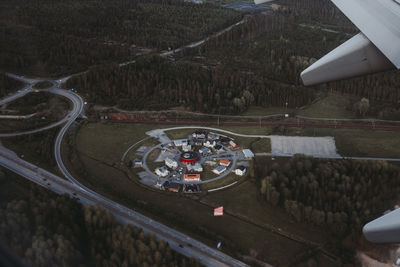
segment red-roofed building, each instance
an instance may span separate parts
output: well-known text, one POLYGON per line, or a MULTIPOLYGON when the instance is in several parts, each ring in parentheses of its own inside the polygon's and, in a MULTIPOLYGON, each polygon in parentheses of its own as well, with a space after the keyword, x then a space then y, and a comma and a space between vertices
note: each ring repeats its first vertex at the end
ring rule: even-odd
POLYGON ((184 180, 187 181, 200 181, 200 174, 185 174, 184 176, 184 180))
POLYGON ((238 145, 232 141, 229 142, 229 147, 233 149, 237 149, 238 147, 238 145))
POLYGON ((223 159, 225 160, 220 160, 219 163, 220 165, 225 166, 229 166, 230 165, 230 161, 227 159, 223 159))

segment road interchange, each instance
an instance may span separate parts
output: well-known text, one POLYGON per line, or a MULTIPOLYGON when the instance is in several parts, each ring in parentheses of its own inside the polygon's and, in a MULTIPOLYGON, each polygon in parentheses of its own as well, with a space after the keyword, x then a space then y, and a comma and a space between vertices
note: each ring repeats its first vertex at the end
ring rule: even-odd
MULTIPOLYGON (((113 201, 97 193, 80 183, 67 169, 62 159, 61 149, 63 139, 69 128, 84 111, 84 101, 80 96, 72 92, 60 88, 62 83, 69 77, 51 81, 54 85, 46 91, 66 97, 72 102, 72 109, 66 117, 55 123, 39 129, 18 133, 0 134, 0 137, 8 137, 39 132, 64 124, 57 136, 54 148, 54 154, 57 165, 62 173, 68 181, 19 158, 15 153, 2 146, 0 148, 0 165, 39 185, 43 186, 59 194, 67 193, 73 197, 79 198, 79 201, 85 204, 98 205, 110 211, 116 218, 125 223, 131 223, 141 228, 146 232, 154 233, 158 238, 168 242, 171 248, 188 257, 193 257, 198 259, 207 266, 247 266, 247 265, 188 236, 113 201)), ((40 79, 35 79, 25 80, 24 77, 13 75, 13 77, 28 83, 27 87, 31 88, 34 82, 40 81, 40 79)), ((7 103, 25 95, 17 92, 18 97, 13 98, 9 97, 7 103)))

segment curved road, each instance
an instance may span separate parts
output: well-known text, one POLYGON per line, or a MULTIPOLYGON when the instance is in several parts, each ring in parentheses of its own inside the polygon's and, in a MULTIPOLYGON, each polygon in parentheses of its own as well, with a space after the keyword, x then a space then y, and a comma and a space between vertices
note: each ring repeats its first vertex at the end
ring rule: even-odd
MULTIPOLYGON (((73 108, 67 117, 56 123, 58 125, 65 124, 60 131, 57 136, 55 144, 54 153, 58 167, 62 173, 71 183, 67 183, 65 180, 21 159, 13 152, 3 147, 0 147, 0 165, 5 167, 38 184, 46 187, 58 193, 68 193, 73 196, 77 196, 85 199, 84 203, 99 205, 109 210, 118 218, 124 222, 132 223, 140 227, 149 232, 155 233, 157 237, 166 241, 170 244, 173 249, 186 256, 193 257, 198 259, 207 266, 248 266, 243 263, 184 234, 170 228, 126 207, 106 198, 86 187, 73 177, 69 172, 62 161, 61 150, 62 140, 69 128, 83 112, 84 105, 83 100, 79 95, 59 88, 61 83, 69 78, 63 78, 63 79, 52 81, 55 85, 47 91, 64 96, 71 100, 73 104, 73 108), (52 184, 58 185, 56 187, 51 187, 52 184), (51 180, 52 183, 43 183, 51 180)), ((37 132, 52 128, 55 124, 46 127, 22 133, 9 134, 0 136, 14 136, 24 134, 37 132)), ((15 76, 22 80, 24 77, 15 76)), ((36 79, 34 82, 41 81, 36 79)), ((29 81, 30 86, 33 84, 29 81)))

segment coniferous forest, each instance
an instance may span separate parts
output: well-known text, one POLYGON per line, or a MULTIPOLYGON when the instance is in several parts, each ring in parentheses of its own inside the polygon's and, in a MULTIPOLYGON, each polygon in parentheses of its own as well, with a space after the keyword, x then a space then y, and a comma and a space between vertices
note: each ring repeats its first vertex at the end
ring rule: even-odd
POLYGON ((142 230, 132 225, 122 225, 116 221, 112 214, 102 208, 94 206, 84 206, 75 200, 66 195, 57 195, 32 183, 26 181, 0 168, 0 185, 14 190, 14 193, 1 191, 0 196, 0 240, 9 246, 23 261, 31 266, 43 267, 52 266, 164 266, 202 266, 199 262, 185 257, 172 250, 166 242, 157 240, 154 235, 144 234, 142 230), (16 195, 21 189, 24 194, 16 195))
POLYGON ((22 83, 5 75, 5 73, 0 72, 0 97, 4 97, 5 96, 9 93, 17 89, 22 87, 23 85, 22 83))
POLYGON ((137 54, 153 49, 171 49, 200 39, 241 19, 241 14, 233 10, 225 9, 212 5, 196 5, 178 0, 98 0, 94 1, 86 0, 82 1, 68 0, 64 1, 42 0, 38 1, 20 0, 7 0, 0 3, 0 68, 11 71, 44 76, 55 76, 82 71, 93 65, 108 63, 112 61, 120 62, 129 60, 137 54))
POLYGON ((360 231, 362 226, 367 222, 381 215, 384 210, 394 206, 392 201, 397 198, 400 191, 400 168, 396 165, 381 161, 329 160, 312 158, 299 155, 286 160, 267 165, 260 159, 256 159, 256 170, 259 183, 261 196, 265 202, 271 205, 282 207, 298 221, 306 222, 321 226, 326 226, 332 231, 343 236, 353 231, 360 231))

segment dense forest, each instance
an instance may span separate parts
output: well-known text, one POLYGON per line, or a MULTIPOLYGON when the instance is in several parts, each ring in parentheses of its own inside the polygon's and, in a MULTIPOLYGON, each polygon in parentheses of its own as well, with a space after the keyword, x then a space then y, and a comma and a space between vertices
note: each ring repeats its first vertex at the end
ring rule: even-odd
POLYGON ((20 88, 22 88, 23 85, 24 84, 19 81, 11 78, 6 75, 2 72, 0 72, 0 97, 4 97, 5 96, 9 93, 14 91, 20 88))
MULTIPOLYGON (((254 77, 261 76, 265 79, 274 80, 299 88, 303 88, 300 73, 318 59, 350 38, 354 34, 352 25, 340 28, 329 28, 325 25, 320 26, 306 24, 308 12, 302 13, 301 9, 296 13, 291 13, 283 9, 266 15, 256 14, 247 18, 245 23, 209 41, 203 47, 192 49, 187 49, 182 52, 183 60, 192 61, 205 66, 215 66, 235 74, 243 72, 253 73, 254 77)), ((372 106, 378 106, 382 103, 386 103, 387 109, 380 113, 382 118, 393 118, 392 112, 397 113, 400 100, 400 76, 398 71, 393 71, 319 85, 312 87, 314 91, 324 89, 369 99, 372 106)), ((318 9, 319 4, 310 5, 311 10, 318 9)), ((283 101, 277 101, 274 105, 281 106, 283 101)), ((316 17, 323 19, 324 12, 316 17)), ((335 23, 342 21, 339 16, 335 23)), ((298 1, 313 3, 317 1, 298 1)))
MULTIPOLYGON (((120 225, 109 212, 99 207, 85 206, 65 195, 60 196, 32 184, 25 196, 21 195, 12 199, 1 197, 0 210, 0 239, 4 242, 20 257, 28 264, 36 267, 47 266, 191 266, 202 266, 198 261, 186 258, 172 250, 166 242, 157 240, 154 235, 144 234, 142 230, 132 225, 120 225)), ((0 170, 0 184, 7 183, 9 173, 0 170)))
POLYGON ((223 69, 207 69, 200 66, 184 63, 171 63, 166 59, 156 56, 139 59, 136 63, 120 69, 117 65, 97 68, 68 80, 67 87, 79 89, 81 93, 86 94, 90 101, 98 104, 115 105, 125 109, 164 109, 182 105, 192 110, 224 114, 233 114, 243 112, 252 104, 263 106, 273 106, 283 101, 289 102, 290 106, 297 107, 304 105, 312 101, 314 96, 311 89, 294 87, 258 76, 245 73, 232 73, 223 69))
POLYGON ((5 41, 0 43, 0 68, 15 71, 43 75, 58 75, 86 70, 91 65, 105 63, 111 61, 126 61, 132 58, 136 53, 143 52, 140 48, 148 48, 163 49, 174 48, 202 38, 239 20, 241 16, 238 12, 227 9, 223 9, 213 5, 197 5, 177 0, 117 0, 76 1, 72 0, 60 1, 46 0, 38 1, 20 0, 12 1, 8 0, 0 2, 0 38, 5 41))
POLYGON ((400 189, 400 169, 397 165, 393 165, 383 161, 324 160, 298 155, 288 160, 267 164, 261 159, 256 159, 256 171, 260 186, 260 192, 263 200, 273 205, 282 207, 298 221, 303 221, 319 225, 323 225, 340 235, 347 234, 353 230, 359 231, 366 222, 381 215, 385 210, 390 209, 397 200, 400 189))

